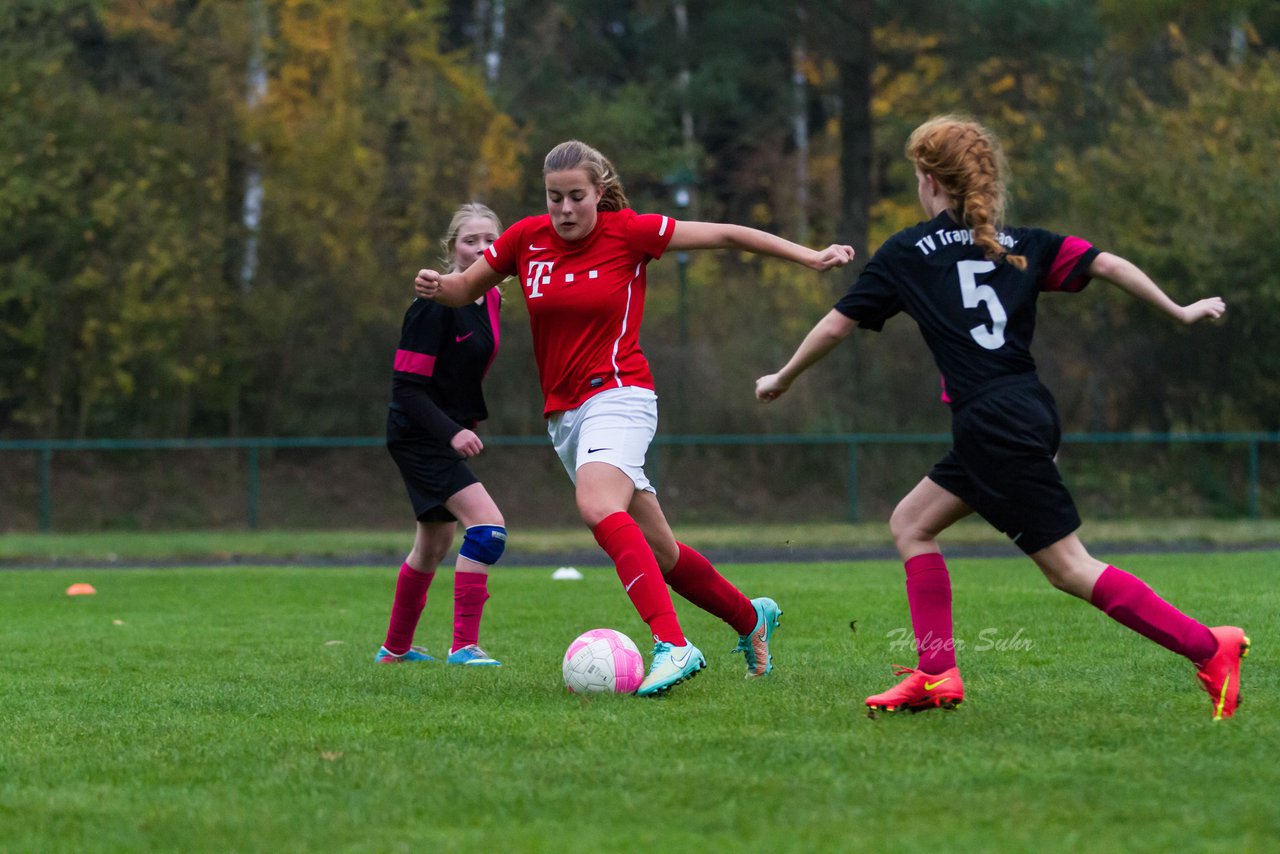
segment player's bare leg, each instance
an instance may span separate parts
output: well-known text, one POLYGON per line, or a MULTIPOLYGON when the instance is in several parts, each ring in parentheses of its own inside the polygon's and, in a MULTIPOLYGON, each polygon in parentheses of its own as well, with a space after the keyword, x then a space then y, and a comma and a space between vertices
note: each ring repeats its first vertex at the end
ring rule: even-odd
POLYGON ((641 529, 664 575, 674 567, 679 557, 679 545, 654 492, 633 489, 627 509, 641 529))
POLYGON ((953 524, 971 514, 973 510, 959 498, 927 477, 921 480, 896 506, 890 520, 890 530, 901 559, 905 561, 918 555, 940 551, 936 538, 953 524))
POLYGON ((1046 578, 1056 588, 1088 602, 1098 579, 1107 568, 1107 564, 1092 557, 1076 534, 1072 533, 1047 547, 1030 555, 1046 578))

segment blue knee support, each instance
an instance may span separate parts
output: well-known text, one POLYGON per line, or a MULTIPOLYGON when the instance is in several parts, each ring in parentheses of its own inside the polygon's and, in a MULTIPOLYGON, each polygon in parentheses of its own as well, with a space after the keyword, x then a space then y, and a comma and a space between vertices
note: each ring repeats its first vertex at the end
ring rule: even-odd
POLYGON ((467 527, 459 553, 463 557, 475 562, 488 566, 492 565, 498 561, 505 549, 507 534, 505 527, 500 525, 481 524, 467 527))

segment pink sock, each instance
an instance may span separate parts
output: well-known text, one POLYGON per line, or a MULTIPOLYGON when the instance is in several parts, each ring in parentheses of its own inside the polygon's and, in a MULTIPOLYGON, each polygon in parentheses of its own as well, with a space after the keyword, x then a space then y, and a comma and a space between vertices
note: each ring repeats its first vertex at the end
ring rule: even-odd
POLYGON ((1168 649, 1186 657, 1198 666, 1204 664, 1216 653, 1218 644, 1208 627, 1192 619, 1161 598, 1143 580, 1113 566, 1108 566, 1099 577, 1091 594, 1091 603, 1116 621, 1168 649))
POLYGON ((415 631, 426 602, 428 590, 434 577, 434 572, 424 573, 414 569, 407 562, 402 565, 398 576, 389 625, 384 645, 387 650, 400 656, 410 649, 415 631))
POLYGON ((740 590, 718 573, 710 562, 700 553, 682 543, 678 543, 679 554, 676 564, 665 576, 666 583, 680 595, 698 607, 724 620, 740 635, 746 635, 755 628, 757 617, 755 610, 750 601, 740 590))
POLYGON ((679 646, 685 645, 685 639, 676 616, 668 589, 656 560, 639 526, 630 515, 624 512, 617 512, 605 518, 592 531, 598 543, 614 562, 617 574, 639 615, 648 625, 656 640, 679 646))
POLYGON ((451 652, 456 651, 466 646, 478 643, 479 628, 484 605, 489 597, 487 589, 488 574, 462 571, 455 571, 454 582, 454 622, 451 652))
POLYGON ((918 669, 929 674, 937 674, 956 666, 953 634, 951 585, 944 557, 938 553, 916 555, 905 562, 907 595, 918 655, 918 669))

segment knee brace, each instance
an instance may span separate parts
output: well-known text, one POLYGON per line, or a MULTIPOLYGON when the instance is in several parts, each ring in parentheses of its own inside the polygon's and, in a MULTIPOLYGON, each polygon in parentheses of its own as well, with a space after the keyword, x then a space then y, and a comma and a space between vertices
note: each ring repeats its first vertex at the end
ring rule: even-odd
POLYGON ((467 559, 490 567, 498 561, 505 549, 507 534, 505 527, 499 525, 481 524, 466 528, 459 554, 467 559))

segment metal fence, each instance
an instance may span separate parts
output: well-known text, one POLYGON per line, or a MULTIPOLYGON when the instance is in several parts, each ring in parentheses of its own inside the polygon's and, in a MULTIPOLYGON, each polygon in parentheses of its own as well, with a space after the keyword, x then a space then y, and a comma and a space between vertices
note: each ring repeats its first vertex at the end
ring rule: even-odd
MULTIPOLYGON (((180 451, 217 449, 242 451, 245 456, 245 522, 251 530, 259 527, 261 492, 261 452, 273 449, 344 449, 378 447, 385 443, 383 437, 332 437, 116 440, 0 440, 0 462, 8 451, 36 454, 37 526, 42 533, 53 529, 53 455, 89 452, 180 451)), ((871 448, 909 445, 924 446, 949 444, 949 433, 851 433, 841 434, 721 435, 659 435, 654 442, 655 451, 649 462, 651 477, 658 483, 663 474, 663 448, 746 448, 768 446, 827 446, 841 450, 844 462, 845 520, 859 520, 859 455, 871 448)), ((1224 432, 1220 433, 1080 433, 1064 435, 1064 444, 1105 445, 1216 446, 1244 455, 1245 511, 1249 518, 1260 518, 1262 447, 1280 445, 1280 432, 1224 432)), ((546 448, 547 440, 541 436, 485 436, 487 448, 534 446, 546 448)), ((14 468, 5 464, 6 478, 14 468)))

